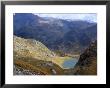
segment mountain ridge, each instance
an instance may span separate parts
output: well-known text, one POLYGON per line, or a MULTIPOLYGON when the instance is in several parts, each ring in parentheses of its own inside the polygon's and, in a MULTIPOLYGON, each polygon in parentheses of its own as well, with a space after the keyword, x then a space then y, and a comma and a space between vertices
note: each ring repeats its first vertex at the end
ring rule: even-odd
POLYGON ((27 13, 22 14, 20 13, 15 15, 14 16, 14 34, 17 36, 24 38, 31 38, 39 41, 46 45, 49 49, 54 51, 58 50, 63 52, 66 53, 73 53, 77 52, 80 53, 91 43, 89 42, 96 39, 97 31, 97 24, 95 23, 90 23, 86 21, 71 21, 71 22, 66 20, 56 19, 51 19, 51 17, 48 21, 48 19, 44 19, 43 17, 39 17, 39 16, 27 13), (75 48, 78 47, 80 48, 75 48), (63 43, 63 47, 62 45, 63 43), (69 52, 68 50, 69 48, 69 52), (89 30, 90 29, 92 30, 89 30))

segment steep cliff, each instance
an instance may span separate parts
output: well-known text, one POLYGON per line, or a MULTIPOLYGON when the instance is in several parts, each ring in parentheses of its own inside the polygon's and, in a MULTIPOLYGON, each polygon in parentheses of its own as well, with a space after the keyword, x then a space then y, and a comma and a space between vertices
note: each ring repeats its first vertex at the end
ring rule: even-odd
POLYGON ((79 60, 74 69, 74 74, 79 75, 96 75, 97 73, 97 42, 96 41, 92 43, 89 47, 89 48, 86 49, 84 53, 81 54, 79 60))

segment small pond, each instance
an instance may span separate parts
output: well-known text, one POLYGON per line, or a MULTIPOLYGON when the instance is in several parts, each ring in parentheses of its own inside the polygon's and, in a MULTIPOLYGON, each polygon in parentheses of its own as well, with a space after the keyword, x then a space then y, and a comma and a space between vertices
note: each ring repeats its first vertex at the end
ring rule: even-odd
POLYGON ((65 60, 64 64, 63 62, 63 67, 68 69, 73 68, 74 68, 75 64, 78 62, 78 58, 71 58, 67 60, 65 60))

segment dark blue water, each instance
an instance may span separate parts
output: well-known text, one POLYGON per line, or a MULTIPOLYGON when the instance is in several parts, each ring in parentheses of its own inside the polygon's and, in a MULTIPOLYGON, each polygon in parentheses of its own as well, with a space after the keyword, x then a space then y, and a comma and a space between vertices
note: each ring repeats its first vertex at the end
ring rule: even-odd
POLYGON ((63 63, 63 67, 66 68, 70 69, 68 68, 74 68, 75 65, 78 61, 78 59, 74 58, 69 58, 71 59, 67 60, 63 63))

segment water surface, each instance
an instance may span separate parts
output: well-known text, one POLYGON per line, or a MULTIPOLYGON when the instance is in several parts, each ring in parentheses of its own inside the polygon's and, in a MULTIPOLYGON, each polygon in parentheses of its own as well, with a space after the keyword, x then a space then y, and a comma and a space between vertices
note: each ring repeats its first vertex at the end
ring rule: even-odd
POLYGON ((69 68, 67 69, 71 68, 74 68, 75 64, 78 62, 78 58, 71 58, 67 60, 65 60, 65 62, 63 64, 64 69, 65 68, 69 68))

